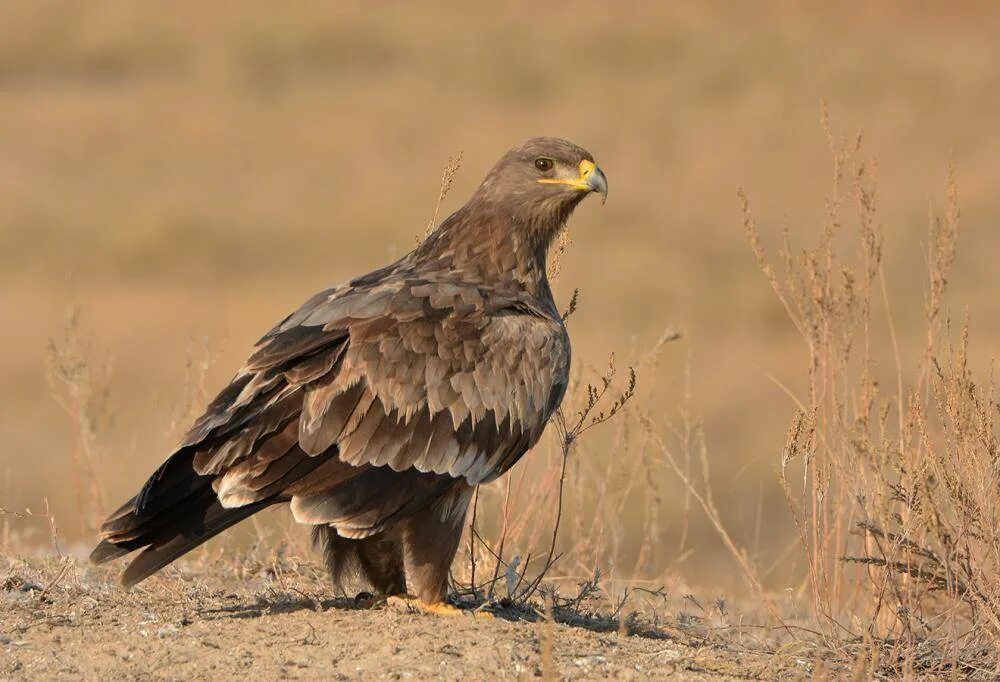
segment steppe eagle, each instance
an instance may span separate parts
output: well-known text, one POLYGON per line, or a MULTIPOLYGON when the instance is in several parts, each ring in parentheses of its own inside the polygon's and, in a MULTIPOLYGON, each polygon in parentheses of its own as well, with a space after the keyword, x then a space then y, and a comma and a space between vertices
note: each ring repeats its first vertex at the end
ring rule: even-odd
POLYGON ((130 587, 220 532, 270 505, 287 502, 296 521, 311 526, 335 582, 357 573, 380 595, 415 594, 414 602, 429 612, 455 612, 446 602, 447 578, 474 488, 503 474, 536 443, 565 393, 571 346, 546 276, 547 249, 576 206, 592 191, 607 195, 607 180, 589 152, 561 138, 533 138, 504 154, 466 204, 449 217, 407 256, 385 267, 313 296, 261 339, 246 362, 139 492, 105 520, 91 560, 99 564, 141 549, 120 577, 130 587))

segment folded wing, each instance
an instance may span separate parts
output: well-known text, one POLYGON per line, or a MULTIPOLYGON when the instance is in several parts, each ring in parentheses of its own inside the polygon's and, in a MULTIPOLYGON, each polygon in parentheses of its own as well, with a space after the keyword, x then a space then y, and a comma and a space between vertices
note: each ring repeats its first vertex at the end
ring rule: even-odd
POLYGON ((340 532, 359 538, 374 533, 428 503, 459 478, 472 485, 500 476, 535 443, 564 391, 569 352, 565 331, 558 318, 515 298, 454 282, 395 275, 320 292, 261 339, 247 363, 194 424, 176 452, 151 477, 139 494, 112 515, 101 529, 104 540, 91 557, 101 562, 144 547, 123 579, 135 583, 213 535, 269 504, 291 500, 293 513, 300 522, 335 524, 340 532))

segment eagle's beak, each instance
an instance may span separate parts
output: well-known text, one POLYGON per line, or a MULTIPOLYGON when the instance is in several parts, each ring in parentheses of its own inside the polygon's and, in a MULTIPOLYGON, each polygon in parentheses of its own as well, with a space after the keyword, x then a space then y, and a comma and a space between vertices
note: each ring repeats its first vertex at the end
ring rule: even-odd
POLYGON ((580 164, 580 181, 587 187, 587 191, 596 192, 600 193, 602 197, 602 204, 606 202, 608 191, 607 179, 602 170, 591 161, 584 160, 580 164))
POLYGON ((586 192, 599 192, 602 196, 602 203, 606 202, 608 188, 606 176, 594 162, 589 160, 584 160, 579 163, 577 177, 540 178, 537 182, 545 184, 562 184, 586 192))

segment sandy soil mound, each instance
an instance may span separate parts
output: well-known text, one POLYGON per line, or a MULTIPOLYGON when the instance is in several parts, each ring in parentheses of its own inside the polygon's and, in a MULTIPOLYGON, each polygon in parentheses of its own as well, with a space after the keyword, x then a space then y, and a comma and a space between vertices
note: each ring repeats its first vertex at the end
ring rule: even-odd
POLYGON ((90 679, 372 679, 429 679, 553 677, 644 679, 649 678, 698 679, 706 677, 767 676, 767 657, 748 656, 717 646, 700 645, 633 619, 625 627, 597 614, 561 617, 554 623, 532 610, 497 609, 493 619, 474 617, 470 611, 450 618, 405 612, 396 607, 361 608, 354 599, 324 596, 315 576, 261 571, 241 578, 228 566, 193 573, 172 570, 127 592, 117 586, 112 573, 73 561, 0 559, 0 678, 33 679, 69 676, 90 679))

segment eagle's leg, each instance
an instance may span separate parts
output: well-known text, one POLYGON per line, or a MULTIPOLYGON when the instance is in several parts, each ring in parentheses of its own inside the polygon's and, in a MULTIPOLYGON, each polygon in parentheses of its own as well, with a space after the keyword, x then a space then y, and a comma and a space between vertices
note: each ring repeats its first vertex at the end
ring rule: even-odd
POLYGON ((402 540, 408 585, 419 601, 421 610, 438 613, 451 612, 453 608, 445 602, 449 572, 461 538, 463 525, 474 488, 460 481, 434 502, 402 522, 402 540))
POLYGON ((397 532, 391 531, 376 534, 366 538, 352 539, 341 537, 332 526, 316 526, 313 530, 313 542, 322 553, 333 583, 341 587, 351 578, 356 575, 369 584, 376 597, 404 594, 406 588, 401 540, 397 532))
POLYGON ((398 534, 390 531, 356 541, 359 568, 363 578, 371 585, 375 594, 387 596, 406 593, 406 586, 402 548, 398 534))

